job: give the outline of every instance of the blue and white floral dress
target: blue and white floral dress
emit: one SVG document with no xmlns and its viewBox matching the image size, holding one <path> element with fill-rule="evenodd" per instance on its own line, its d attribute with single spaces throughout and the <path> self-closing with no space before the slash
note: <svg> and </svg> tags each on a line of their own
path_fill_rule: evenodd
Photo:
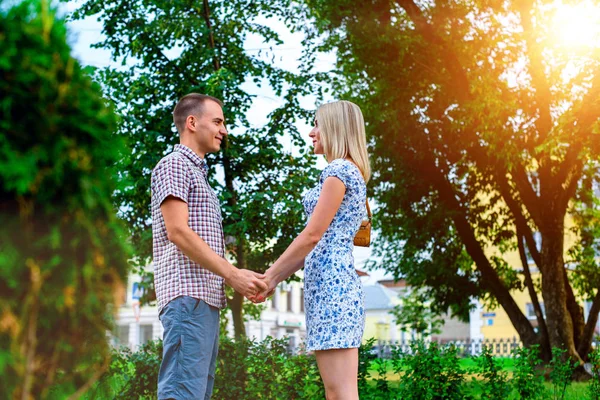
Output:
<svg viewBox="0 0 600 400">
<path fill-rule="evenodd" d="M 330 176 L 336 177 L 344 183 L 346 190 L 342 203 L 329 227 L 316 246 L 306 258 L 304 276 L 307 335 L 306 342 L 307 350 L 321 350 L 360 347 L 365 324 L 364 295 L 362 285 L 354 267 L 353 251 L 353 239 L 366 213 L 366 186 L 362 175 L 356 165 L 345 159 L 335 159 L 322 172 L 318 186 L 308 191 L 303 200 L 304 209 L 309 219 L 313 212 L 321 193 L 323 182 Z"/>
</svg>

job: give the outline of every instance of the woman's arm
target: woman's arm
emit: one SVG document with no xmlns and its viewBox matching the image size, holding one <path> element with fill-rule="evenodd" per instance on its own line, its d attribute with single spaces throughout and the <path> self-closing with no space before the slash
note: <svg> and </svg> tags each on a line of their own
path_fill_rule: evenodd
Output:
<svg viewBox="0 0 600 400">
<path fill-rule="evenodd" d="M 298 270 L 303 266 L 305 257 L 312 251 L 328 228 L 337 212 L 343 200 L 346 188 L 343 182 L 338 178 L 334 176 L 327 177 L 323 184 L 320 196 L 310 219 L 306 227 L 296 238 L 285 251 L 269 269 L 265 272 L 265 279 L 268 283 L 269 287 L 265 294 L 271 292 L 276 286 L 280 282 L 286 279 Z"/>
</svg>

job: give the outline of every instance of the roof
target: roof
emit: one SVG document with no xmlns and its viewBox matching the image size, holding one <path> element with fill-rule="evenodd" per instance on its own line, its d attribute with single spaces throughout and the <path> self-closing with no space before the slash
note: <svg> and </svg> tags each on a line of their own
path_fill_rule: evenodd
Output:
<svg viewBox="0 0 600 400">
<path fill-rule="evenodd" d="M 365 300 L 365 310 L 380 310 L 391 309 L 395 306 L 396 302 L 394 301 L 397 297 L 397 293 L 385 287 L 378 283 L 364 286 Z"/>
<path fill-rule="evenodd" d="M 366 272 L 362 271 L 358 269 L 356 269 L 357 274 L 362 277 L 363 276 L 368 276 L 370 275 Z"/>
<path fill-rule="evenodd" d="M 407 281 L 403 279 L 396 281 L 392 279 L 386 279 L 384 280 L 379 280 L 378 283 L 388 288 L 399 288 L 406 287 L 408 286 L 406 282 Z"/>
</svg>

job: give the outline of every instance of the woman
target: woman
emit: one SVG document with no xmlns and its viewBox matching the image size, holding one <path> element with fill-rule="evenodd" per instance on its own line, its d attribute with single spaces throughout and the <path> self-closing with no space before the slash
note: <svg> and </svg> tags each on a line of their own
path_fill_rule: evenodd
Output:
<svg viewBox="0 0 600 400">
<path fill-rule="evenodd" d="M 327 399 L 358 399 L 357 377 L 358 363 L 358 348 L 361 343 L 365 320 L 363 288 L 354 267 L 353 254 L 353 239 L 365 214 L 366 186 L 370 173 L 363 117 L 359 106 L 347 101 L 338 101 L 321 106 L 316 112 L 315 125 L 309 135 L 312 139 L 315 154 L 324 154 L 329 164 L 322 172 L 318 186 L 308 191 L 303 200 L 305 211 L 309 218 L 307 226 L 265 274 L 271 292 L 279 283 L 304 266 L 306 318 L 307 330 L 306 346 L 308 351 L 314 351 L 320 373 L 324 383 Z"/>
</svg>

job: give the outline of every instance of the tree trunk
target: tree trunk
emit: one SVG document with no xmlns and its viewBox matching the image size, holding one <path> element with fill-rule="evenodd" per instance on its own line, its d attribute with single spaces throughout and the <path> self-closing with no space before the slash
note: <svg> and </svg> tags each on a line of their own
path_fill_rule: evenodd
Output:
<svg viewBox="0 0 600 400">
<path fill-rule="evenodd" d="M 244 297 L 238 293 L 234 292 L 233 298 L 228 300 L 228 301 L 232 314 L 235 338 L 237 339 L 246 335 L 243 317 L 243 305 Z M 230 195 L 228 200 L 228 204 L 231 208 L 235 209 L 237 205 L 237 194 L 234 188 L 230 160 L 226 153 L 223 157 L 223 162 L 225 181 L 225 185 Z M 245 239 L 240 233 L 240 236 L 236 238 L 237 243 L 235 247 L 235 253 L 237 268 L 242 269 L 246 269 Z"/>
<path fill-rule="evenodd" d="M 244 297 L 240 294 L 235 291 L 233 296 L 228 302 L 231 310 L 234 328 L 234 336 L 236 340 L 246 336 L 246 332 L 243 317 L 243 305 Z"/>
<path fill-rule="evenodd" d="M 569 311 L 571 318 L 573 322 L 573 330 L 575 349 L 579 348 L 580 346 L 584 331 L 585 325 L 585 319 L 582 307 L 578 303 L 574 295 L 574 293 L 569 281 L 566 268 L 563 268 L 563 272 L 567 298 L 567 308 Z"/>
<path fill-rule="evenodd" d="M 576 350 L 574 334 L 574 323 L 567 305 L 568 299 L 564 268 L 564 215 L 562 219 L 552 214 L 552 210 L 548 210 L 543 221 L 547 221 L 541 229 L 542 235 L 542 246 L 541 259 L 544 270 L 542 277 L 542 293 L 545 305 L 548 334 L 551 346 L 567 350 L 567 355 L 580 364 L 584 363 Z"/>
</svg>

